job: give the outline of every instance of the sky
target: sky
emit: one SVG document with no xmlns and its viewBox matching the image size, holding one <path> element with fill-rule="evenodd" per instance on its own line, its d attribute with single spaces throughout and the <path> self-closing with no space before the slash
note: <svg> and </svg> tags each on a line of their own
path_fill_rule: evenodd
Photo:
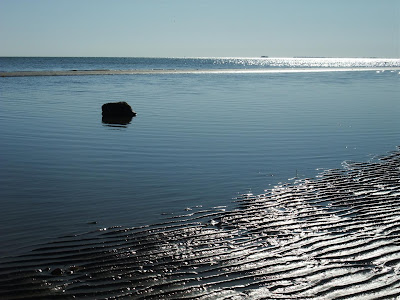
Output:
<svg viewBox="0 0 400 300">
<path fill-rule="evenodd" d="M 258 57 L 262 56 L 279 57 L 306 56 L 341 57 L 375 57 L 400 58 L 400 0 L 198 0 L 115 0 L 0 0 L 0 56 L 108 56 L 137 57 Z"/>
</svg>

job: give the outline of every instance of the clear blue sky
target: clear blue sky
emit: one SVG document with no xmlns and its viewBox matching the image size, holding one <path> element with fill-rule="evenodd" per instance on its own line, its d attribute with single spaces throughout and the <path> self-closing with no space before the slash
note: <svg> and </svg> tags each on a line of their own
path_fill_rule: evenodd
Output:
<svg viewBox="0 0 400 300">
<path fill-rule="evenodd" d="M 262 55 L 275 56 L 393 57 L 400 58 L 400 0 L 201 0 L 171 0 L 167 1 L 145 0 L 121 0 L 117 1 L 93 0 L 0 0 L 0 56 L 125 56 L 160 57 L 227 56 L 258 57 Z"/>
</svg>

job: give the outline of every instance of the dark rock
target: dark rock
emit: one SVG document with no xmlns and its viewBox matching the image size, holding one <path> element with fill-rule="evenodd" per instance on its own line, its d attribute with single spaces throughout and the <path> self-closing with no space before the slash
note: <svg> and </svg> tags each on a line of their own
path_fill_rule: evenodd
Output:
<svg viewBox="0 0 400 300">
<path fill-rule="evenodd" d="M 102 114 L 103 118 L 111 118 L 109 119 L 123 118 L 127 119 L 136 116 L 136 112 L 134 112 L 129 104 L 125 102 L 118 102 L 114 103 L 107 103 L 102 106 Z"/>
<path fill-rule="evenodd" d="M 134 116 L 136 116 L 136 112 L 134 112 L 129 104 L 125 102 L 118 102 L 114 103 L 107 103 L 102 106 L 102 122 L 106 124 L 115 125 L 128 125 L 131 121 Z"/>
</svg>

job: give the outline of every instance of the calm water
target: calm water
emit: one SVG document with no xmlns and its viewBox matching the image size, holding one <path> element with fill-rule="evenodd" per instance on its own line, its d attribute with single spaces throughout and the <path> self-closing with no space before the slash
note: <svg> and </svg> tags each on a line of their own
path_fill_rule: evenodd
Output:
<svg viewBox="0 0 400 300">
<path fill-rule="evenodd" d="M 338 72 L 279 74 L 195 74 L 34 77 L 0 78 L 0 163 L 0 229 L 0 255 L 6 256 L 27 251 L 36 245 L 60 236 L 115 226 L 139 226 L 162 221 L 166 216 L 184 213 L 186 208 L 224 206 L 232 206 L 232 199 L 240 194 L 250 192 L 257 193 L 296 176 L 313 178 L 321 168 L 340 168 L 344 160 L 363 161 L 395 149 L 400 143 L 399 71 Z M 127 59 L 128 65 L 123 63 L 124 59 L 48 58 L 1 58 L 0 71 L 30 70 L 200 68 L 282 67 L 266 59 L 242 60 Z M 101 105 L 111 101 L 127 101 L 138 114 L 127 126 L 110 126 L 101 122 Z M 400 66 L 399 60 L 337 60 L 345 67 L 365 67 Z M 337 67 L 331 60 L 299 60 L 297 67 Z M 285 60 L 284 67 L 293 66 L 293 61 Z"/>
<path fill-rule="evenodd" d="M 7 71 L 36 71 L 95 70 L 125 70 L 136 69 L 140 70 L 175 69 L 240 69 L 244 68 L 248 69 L 281 68 L 307 68 L 324 67 L 339 68 L 392 67 L 400 67 L 400 59 L 376 58 L 183 58 L 143 58 L 121 57 L 117 58 L 109 57 L 77 57 L 0 57 L 0 72 Z"/>
</svg>

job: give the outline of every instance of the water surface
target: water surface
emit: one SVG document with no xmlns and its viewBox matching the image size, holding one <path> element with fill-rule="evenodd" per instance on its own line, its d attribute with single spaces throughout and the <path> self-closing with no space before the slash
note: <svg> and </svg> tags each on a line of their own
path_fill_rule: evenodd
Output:
<svg viewBox="0 0 400 300">
<path fill-rule="evenodd" d="M 223 206 L 232 207 L 232 199 L 244 193 L 252 192 L 256 194 L 296 176 L 302 178 L 315 176 L 321 168 L 339 168 L 345 160 L 366 161 L 376 155 L 391 151 L 398 145 L 400 122 L 398 118 L 399 104 L 397 99 L 400 89 L 398 72 L 363 71 L 283 74 L 169 74 L 57 77 L 36 77 L 0 78 L 1 99 L 0 122 L 1 149 L 0 194 L 1 256 L 24 253 L 40 244 L 60 236 L 115 226 L 139 226 L 161 222 L 167 216 L 184 212 L 186 208 Z M 101 122 L 101 105 L 111 101 L 127 101 L 139 114 L 126 126 L 110 126 Z M 66 69 L 76 62 L 69 61 Z M 53 69 L 47 65 L 41 69 Z M 178 68 L 170 65 L 161 67 Z"/>
</svg>

